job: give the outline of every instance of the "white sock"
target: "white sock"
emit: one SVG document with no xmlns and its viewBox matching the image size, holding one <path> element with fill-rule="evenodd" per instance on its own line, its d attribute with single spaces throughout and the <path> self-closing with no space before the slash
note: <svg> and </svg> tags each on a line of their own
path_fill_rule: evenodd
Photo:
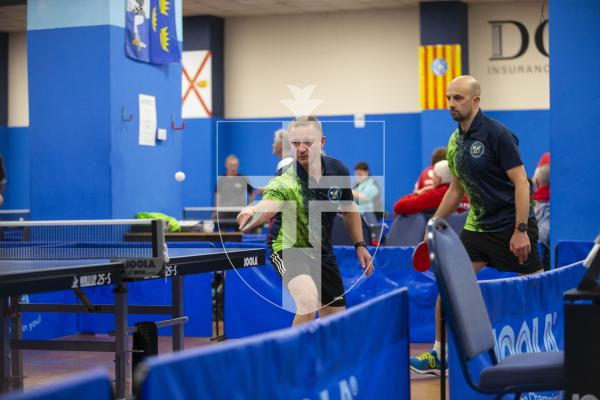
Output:
<svg viewBox="0 0 600 400">
<path fill-rule="evenodd" d="M 441 354 L 441 342 L 437 341 L 435 341 L 433 349 L 436 353 L 438 357 L 439 358 Z M 448 347 L 446 342 L 445 347 L 445 352 L 447 358 L 448 352 Z"/>
</svg>

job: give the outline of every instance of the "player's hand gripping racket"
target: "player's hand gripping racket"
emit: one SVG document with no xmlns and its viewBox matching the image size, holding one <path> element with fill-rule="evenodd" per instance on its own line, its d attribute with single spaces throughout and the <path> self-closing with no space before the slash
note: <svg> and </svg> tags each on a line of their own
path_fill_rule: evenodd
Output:
<svg viewBox="0 0 600 400">
<path fill-rule="evenodd" d="M 412 260 L 413 266 L 417 272 L 424 272 L 428 270 L 431 265 L 431 261 L 429 255 L 429 251 L 428 246 L 426 242 L 421 242 L 415 249 L 413 253 Z"/>
<path fill-rule="evenodd" d="M 252 217 L 248 219 L 244 225 L 239 228 L 241 232 L 245 233 L 253 229 L 258 225 L 257 222 L 260 218 L 262 216 L 263 212 L 257 211 L 255 211 Z"/>
</svg>

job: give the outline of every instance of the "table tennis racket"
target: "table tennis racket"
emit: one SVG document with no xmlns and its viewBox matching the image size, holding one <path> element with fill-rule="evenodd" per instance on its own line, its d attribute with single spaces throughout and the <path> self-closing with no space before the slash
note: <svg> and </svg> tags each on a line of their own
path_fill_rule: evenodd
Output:
<svg viewBox="0 0 600 400">
<path fill-rule="evenodd" d="M 426 242 L 421 242 L 415 249 L 413 253 L 412 260 L 413 266 L 417 272 L 424 272 L 428 270 L 431 265 L 431 261 L 429 255 L 429 251 L 428 246 Z"/>
<path fill-rule="evenodd" d="M 240 227 L 240 231 L 244 233 L 256 227 L 256 223 L 260 218 L 262 216 L 263 212 L 259 212 L 255 211 L 252 217 L 247 221 L 245 225 Z"/>
</svg>

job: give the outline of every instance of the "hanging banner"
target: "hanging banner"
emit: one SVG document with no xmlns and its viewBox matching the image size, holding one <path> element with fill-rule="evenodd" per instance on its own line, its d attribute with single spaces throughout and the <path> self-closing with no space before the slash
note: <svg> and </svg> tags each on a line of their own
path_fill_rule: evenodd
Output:
<svg viewBox="0 0 600 400">
<path fill-rule="evenodd" d="M 445 45 L 425 45 L 419 47 L 419 55 L 420 99 L 421 109 L 443 109 L 448 107 L 446 96 L 446 88 L 450 81 L 456 77 L 462 75 L 461 52 L 461 46 L 458 44 L 449 44 Z"/>
<path fill-rule="evenodd" d="M 212 53 L 206 49 L 201 51 L 189 51 L 183 52 L 182 59 L 182 118 L 208 118 L 212 116 Z"/>
<path fill-rule="evenodd" d="M 179 62 L 181 58 L 181 52 L 177 38 L 175 18 L 175 7 L 174 0 L 128 0 L 127 4 L 126 21 L 126 54 L 131 58 L 144 62 L 155 64 L 165 64 Z"/>
</svg>

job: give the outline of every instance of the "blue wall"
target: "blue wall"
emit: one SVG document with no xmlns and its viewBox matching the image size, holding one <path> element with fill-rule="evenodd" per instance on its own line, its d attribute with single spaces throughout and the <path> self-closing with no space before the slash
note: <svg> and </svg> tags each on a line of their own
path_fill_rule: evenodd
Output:
<svg viewBox="0 0 600 400">
<path fill-rule="evenodd" d="M 110 124 L 111 142 L 111 155 L 112 218 L 130 218 L 140 211 L 161 212 L 179 217 L 181 210 L 183 185 L 188 183 L 178 183 L 174 178 L 175 173 L 182 169 L 182 137 L 187 131 L 173 131 L 171 127 L 172 119 L 180 126 L 181 104 L 181 64 L 154 65 L 138 62 L 126 57 L 123 51 L 124 28 L 109 26 L 109 45 L 111 62 L 110 69 Z M 142 146 L 138 144 L 139 117 L 138 94 L 152 95 L 156 97 L 157 127 L 167 129 L 167 141 L 156 141 L 156 146 Z M 132 122 L 124 122 L 121 116 L 123 106 L 135 116 Z"/>
<path fill-rule="evenodd" d="M 174 173 L 182 169 L 182 134 L 171 130 L 172 118 L 179 124 L 180 116 L 181 65 L 175 64 L 158 66 L 134 61 L 125 56 L 123 44 L 124 28 L 109 25 L 28 31 L 30 107 L 31 122 L 28 130 L 30 146 L 31 174 L 31 205 L 33 218 L 131 218 L 138 211 L 156 211 L 174 215 L 181 214 L 183 184 L 175 181 Z M 168 140 L 151 147 L 138 145 L 139 114 L 138 94 L 152 95 L 156 97 L 158 127 L 168 129 Z M 133 121 L 125 123 L 122 119 L 122 107 L 134 115 Z"/>
<path fill-rule="evenodd" d="M 551 46 L 550 71 L 551 126 L 550 133 L 552 161 L 551 176 L 551 188 L 552 208 L 551 221 L 552 243 L 562 240 L 593 240 L 600 230 L 600 189 L 597 183 L 600 181 L 600 141 L 597 136 L 600 125 L 600 97 L 598 93 L 600 86 L 600 28 L 597 22 L 600 18 L 600 2 L 593 0 L 550 0 L 549 8 L 550 16 L 550 38 Z"/>
<path fill-rule="evenodd" d="M 216 162 L 215 158 L 216 150 L 216 126 L 218 119 L 214 118 L 208 119 L 190 119 L 185 121 L 187 126 L 185 130 L 181 133 L 173 133 L 176 135 L 181 135 L 183 142 L 182 169 L 186 175 L 186 179 L 183 185 L 182 207 L 193 206 L 212 206 L 214 202 L 214 196 L 213 192 L 216 180 Z"/>
<path fill-rule="evenodd" d="M 108 26 L 28 31 L 30 125 L 29 129 L 31 186 L 30 190 L 32 217 L 36 219 L 93 218 L 107 218 L 111 217 L 110 118 L 110 106 L 109 102 L 110 80 L 109 33 Z"/>
<path fill-rule="evenodd" d="M 8 182 L 4 194 L 4 201 L 3 208 L 8 209 L 24 209 L 29 208 L 30 204 L 29 199 L 29 192 L 30 188 L 29 179 L 30 162 L 29 157 L 29 136 L 27 128 L 0 128 L 0 152 L 4 158 L 6 169 Z"/>
</svg>

